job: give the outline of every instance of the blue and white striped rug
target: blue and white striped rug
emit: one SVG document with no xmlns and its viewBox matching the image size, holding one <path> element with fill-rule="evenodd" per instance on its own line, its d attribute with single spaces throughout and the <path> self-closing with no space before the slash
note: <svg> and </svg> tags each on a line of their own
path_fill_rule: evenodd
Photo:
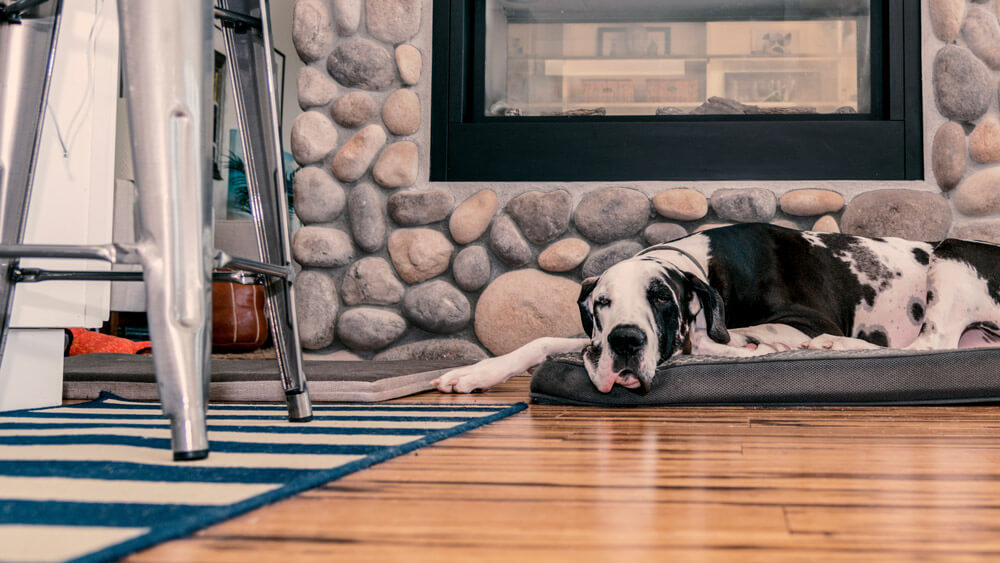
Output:
<svg viewBox="0 0 1000 563">
<path fill-rule="evenodd" d="M 526 405 L 445 406 L 396 404 L 378 405 L 316 405 L 314 421 L 302 425 L 286 422 L 284 405 L 237 404 L 211 405 L 208 418 L 212 454 L 205 461 L 172 463 L 168 425 L 156 404 L 125 401 L 106 394 L 96 401 L 61 407 L 0 413 L 0 561 L 105 561 L 177 537 L 393 457 L 521 411 Z"/>
</svg>

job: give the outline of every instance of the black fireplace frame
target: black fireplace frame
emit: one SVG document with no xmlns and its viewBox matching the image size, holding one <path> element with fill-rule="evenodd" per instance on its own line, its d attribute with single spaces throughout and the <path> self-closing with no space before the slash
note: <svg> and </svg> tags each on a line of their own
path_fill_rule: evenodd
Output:
<svg viewBox="0 0 1000 563">
<path fill-rule="evenodd" d="M 486 116 L 483 110 L 485 34 L 484 0 L 440 0 L 434 2 L 433 29 L 430 176 L 431 181 L 617 181 L 666 180 L 920 180 L 924 177 L 921 78 L 920 3 L 901 0 L 871 0 L 872 113 L 863 115 L 523 117 Z"/>
</svg>

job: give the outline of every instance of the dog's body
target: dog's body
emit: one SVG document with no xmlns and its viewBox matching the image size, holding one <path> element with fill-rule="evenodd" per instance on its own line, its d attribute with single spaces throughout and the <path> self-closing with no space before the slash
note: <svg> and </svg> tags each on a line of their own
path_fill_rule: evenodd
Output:
<svg viewBox="0 0 1000 563">
<path fill-rule="evenodd" d="M 587 372 L 598 389 L 607 393 L 615 384 L 648 390 L 656 365 L 677 353 L 734 356 L 759 355 L 792 348 L 861 349 L 883 346 L 916 349 L 937 349 L 1000 344 L 1000 245 L 953 240 L 935 244 L 891 238 L 866 238 L 837 234 L 803 232 L 762 224 L 745 224 L 711 230 L 653 247 L 611 267 L 599 277 L 584 280 L 579 305 L 587 338 L 541 338 L 509 354 L 448 372 L 437 381 L 439 390 L 464 392 L 491 387 L 544 361 L 547 355 L 582 351 Z"/>
</svg>

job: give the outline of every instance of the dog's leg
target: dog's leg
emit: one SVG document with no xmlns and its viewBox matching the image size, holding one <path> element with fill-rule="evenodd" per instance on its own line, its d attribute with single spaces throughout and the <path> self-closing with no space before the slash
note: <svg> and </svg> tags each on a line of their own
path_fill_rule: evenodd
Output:
<svg viewBox="0 0 1000 563">
<path fill-rule="evenodd" d="M 535 340 L 505 355 L 486 359 L 472 365 L 460 367 L 446 373 L 432 382 L 442 392 L 450 392 L 467 393 L 479 390 L 485 390 L 506 381 L 511 377 L 524 372 L 542 363 L 549 355 L 569 353 L 579 353 L 591 341 L 587 338 L 566 338 L 544 337 Z"/>
<path fill-rule="evenodd" d="M 800 348 L 815 350 L 854 351 L 876 349 L 881 347 L 861 339 L 827 334 L 823 334 L 803 342 Z"/>
<path fill-rule="evenodd" d="M 691 355 L 706 355 L 728 357 L 755 357 L 780 351 L 763 342 L 755 344 L 750 340 L 739 334 L 734 335 L 730 332 L 732 339 L 728 345 L 714 341 L 703 331 L 694 331 L 691 336 L 692 350 Z M 748 344 L 754 344 L 754 347 L 749 347 Z"/>
</svg>

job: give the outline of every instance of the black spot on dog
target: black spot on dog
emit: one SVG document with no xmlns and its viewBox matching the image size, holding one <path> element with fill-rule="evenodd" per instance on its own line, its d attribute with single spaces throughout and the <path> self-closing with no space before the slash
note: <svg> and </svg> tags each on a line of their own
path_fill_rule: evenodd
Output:
<svg viewBox="0 0 1000 563">
<path fill-rule="evenodd" d="M 912 252 L 916 261 L 922 265 L 929 265 L 929 254 L 922 249 L 918 248 L 913 248 Z"/>
<path fill-rule="evenodd" d="M 876 290 L 872 286 L 868 285 L 861 286 L 861 289 L 863 298 L 865 302 L 869 307 L 873 307 L 875 298 L 877 294 Z"/>
<path fill-rule="evenodd" d="M 918 301 L 914 301 L 910 304 L 909 311 L 909 316 L 911 321 L 915 324 L 922 323 L 924 316 L 925 312 L 924 305 Z"/>
<path fill-rule="evenodd" d="M 933 291 L 928 291 L 926 295 L 926 299 L 925 300 L 927 305 L 930 305 L 934 299 L 934 295 Z"/>
<path fill-rule="evenodd" d="M 858 338 L 881 347 L 888 347 L 888 338 L 886 332 L 882 329 L 876 328 L 869 331 L 861 330 L 858 334 Z"/>
</svg>

